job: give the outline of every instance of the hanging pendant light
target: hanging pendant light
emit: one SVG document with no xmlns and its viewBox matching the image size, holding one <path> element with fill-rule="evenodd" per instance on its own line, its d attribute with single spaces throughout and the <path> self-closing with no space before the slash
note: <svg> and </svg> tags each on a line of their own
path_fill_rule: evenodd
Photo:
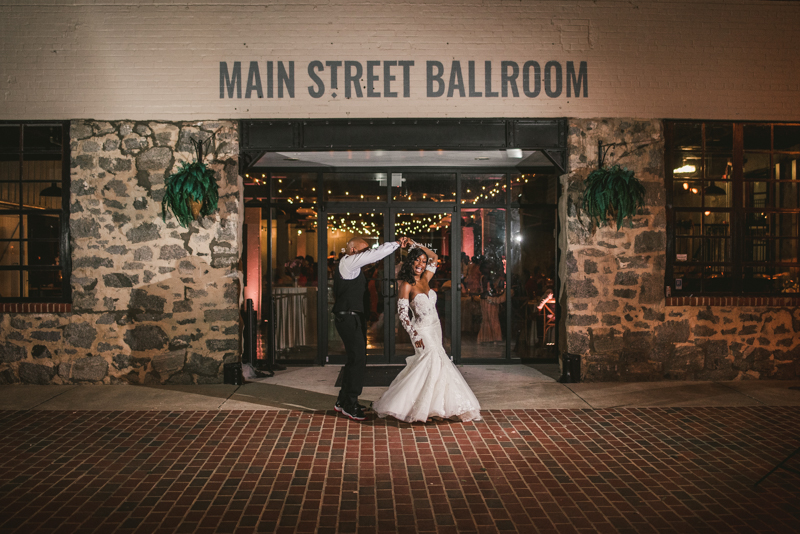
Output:
<svg viewBox="0 0 800 534">
<path fill-rule="evenodd" d="M 62 197 L 62 190 L 57 183 L 53 182 L 52 185 L 44 189 L 40 192 L 40 196 L 45 197 Z"/>
<path fill-rule="evenodd" d="M 707 186 L 704 190 L 704 194 L 707 196 L 724 196 L 728 193 L 721 187 L 717 186 L 715 182 L 711 182 L 711 185 Z"/>
</svg>

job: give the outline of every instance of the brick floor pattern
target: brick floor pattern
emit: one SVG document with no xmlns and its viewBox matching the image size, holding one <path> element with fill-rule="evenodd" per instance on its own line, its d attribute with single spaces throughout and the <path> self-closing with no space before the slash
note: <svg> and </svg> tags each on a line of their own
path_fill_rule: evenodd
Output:
<svg viewBox="0 0 800 534">
<path fill-rule="evenodd" d="M 379 419 L 356 423 L 330 412 L 272 411 L 158 412 L 68 411 L 0 411 L 0 533 L 237 533 L 270 532 L 291 533 L 520 532 L 587 533 L 800 532 L 800 476 L 780 469 L 754 489 L 753 483 L 800 445 L 800 407 L 742 407 L 728 408 L 557 410 L 508 410 L 484 412 L 484 421 L 466 424 L 443 421 L 414 425 Z"/>
</svg>

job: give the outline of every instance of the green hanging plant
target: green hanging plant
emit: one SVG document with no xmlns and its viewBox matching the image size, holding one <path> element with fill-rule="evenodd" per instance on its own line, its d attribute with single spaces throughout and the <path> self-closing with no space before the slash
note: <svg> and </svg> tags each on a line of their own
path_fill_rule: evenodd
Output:
<svg viewBox="0 0 800 534">
<path fill-rule="evenodd" d="M 200 161 L 190 163 L 182 163 L 178 171 L 168 177 L 166 181 L 165 195 L 162 201 L 163 220 L 165 221 L 168 210 L 172 211 L 182 227 L 188 227 L 192 221 L 215 212 L 218 206 L 218 187 L 215 177 L 215 172 Z"/>
<path fill-rule="evenodd" d="M 609 224 L 608 220 L 616 220 L 617 230 L 621 228 L 625 218 L 629 219 L 630 227 L 633 227 L 632 218 L 644 204 L 645 188 L 635 176 L 633 172 L 618 165 L 610 167 L 601 167 L 589 174 L 585 182 L 585 189 L 583 195 L 583 209 L 596 225 Z"/>
</svg>

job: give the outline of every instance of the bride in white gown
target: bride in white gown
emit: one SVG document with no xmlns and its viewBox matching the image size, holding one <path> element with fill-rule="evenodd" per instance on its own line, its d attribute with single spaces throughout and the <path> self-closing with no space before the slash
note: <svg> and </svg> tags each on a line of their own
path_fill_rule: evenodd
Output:
<svg viewBox="0 0 800 534">
<path fill-rule="evenodd" d="M 431 417 L 451 418 L 463 421 L 481 420 L 480 407 L 477 399 L 458 370 L 448 356 L 442 345 L 442 331 L 436 308 L 436 292 L 429 288 L 429 283 L 436 269 L 437 257 L 431 250 L 412 242 L 411 249 L 397 277 L 400 281 L 397 304 L 400 321 L 408 333 L 415 347 L 415 354 L 406 359 L 406 366 L 393 381 L 388 390 L 371 406 L 379 417 L 391 416 L 404 422 L 426 421 Z M 409 307 L 414 314 L 413 321 L 409 316 Z"/>
</svg>

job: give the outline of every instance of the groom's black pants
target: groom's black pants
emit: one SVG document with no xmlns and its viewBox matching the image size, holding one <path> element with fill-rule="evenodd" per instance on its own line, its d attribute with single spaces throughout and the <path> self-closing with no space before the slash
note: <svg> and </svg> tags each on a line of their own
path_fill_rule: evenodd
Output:
<svg viewBox="0 0 800 534">
<path fill-rule="evenodd" d="M 341 389 L 337 400 L 345 407 L 349 408 L 354 406 L 362 392 L 366 367 L 366 321 L 363 314 L 336 314 L 335 319 L 336 329 L 344 344 L 347 358 L 344 369 Z"/>
</svg>

